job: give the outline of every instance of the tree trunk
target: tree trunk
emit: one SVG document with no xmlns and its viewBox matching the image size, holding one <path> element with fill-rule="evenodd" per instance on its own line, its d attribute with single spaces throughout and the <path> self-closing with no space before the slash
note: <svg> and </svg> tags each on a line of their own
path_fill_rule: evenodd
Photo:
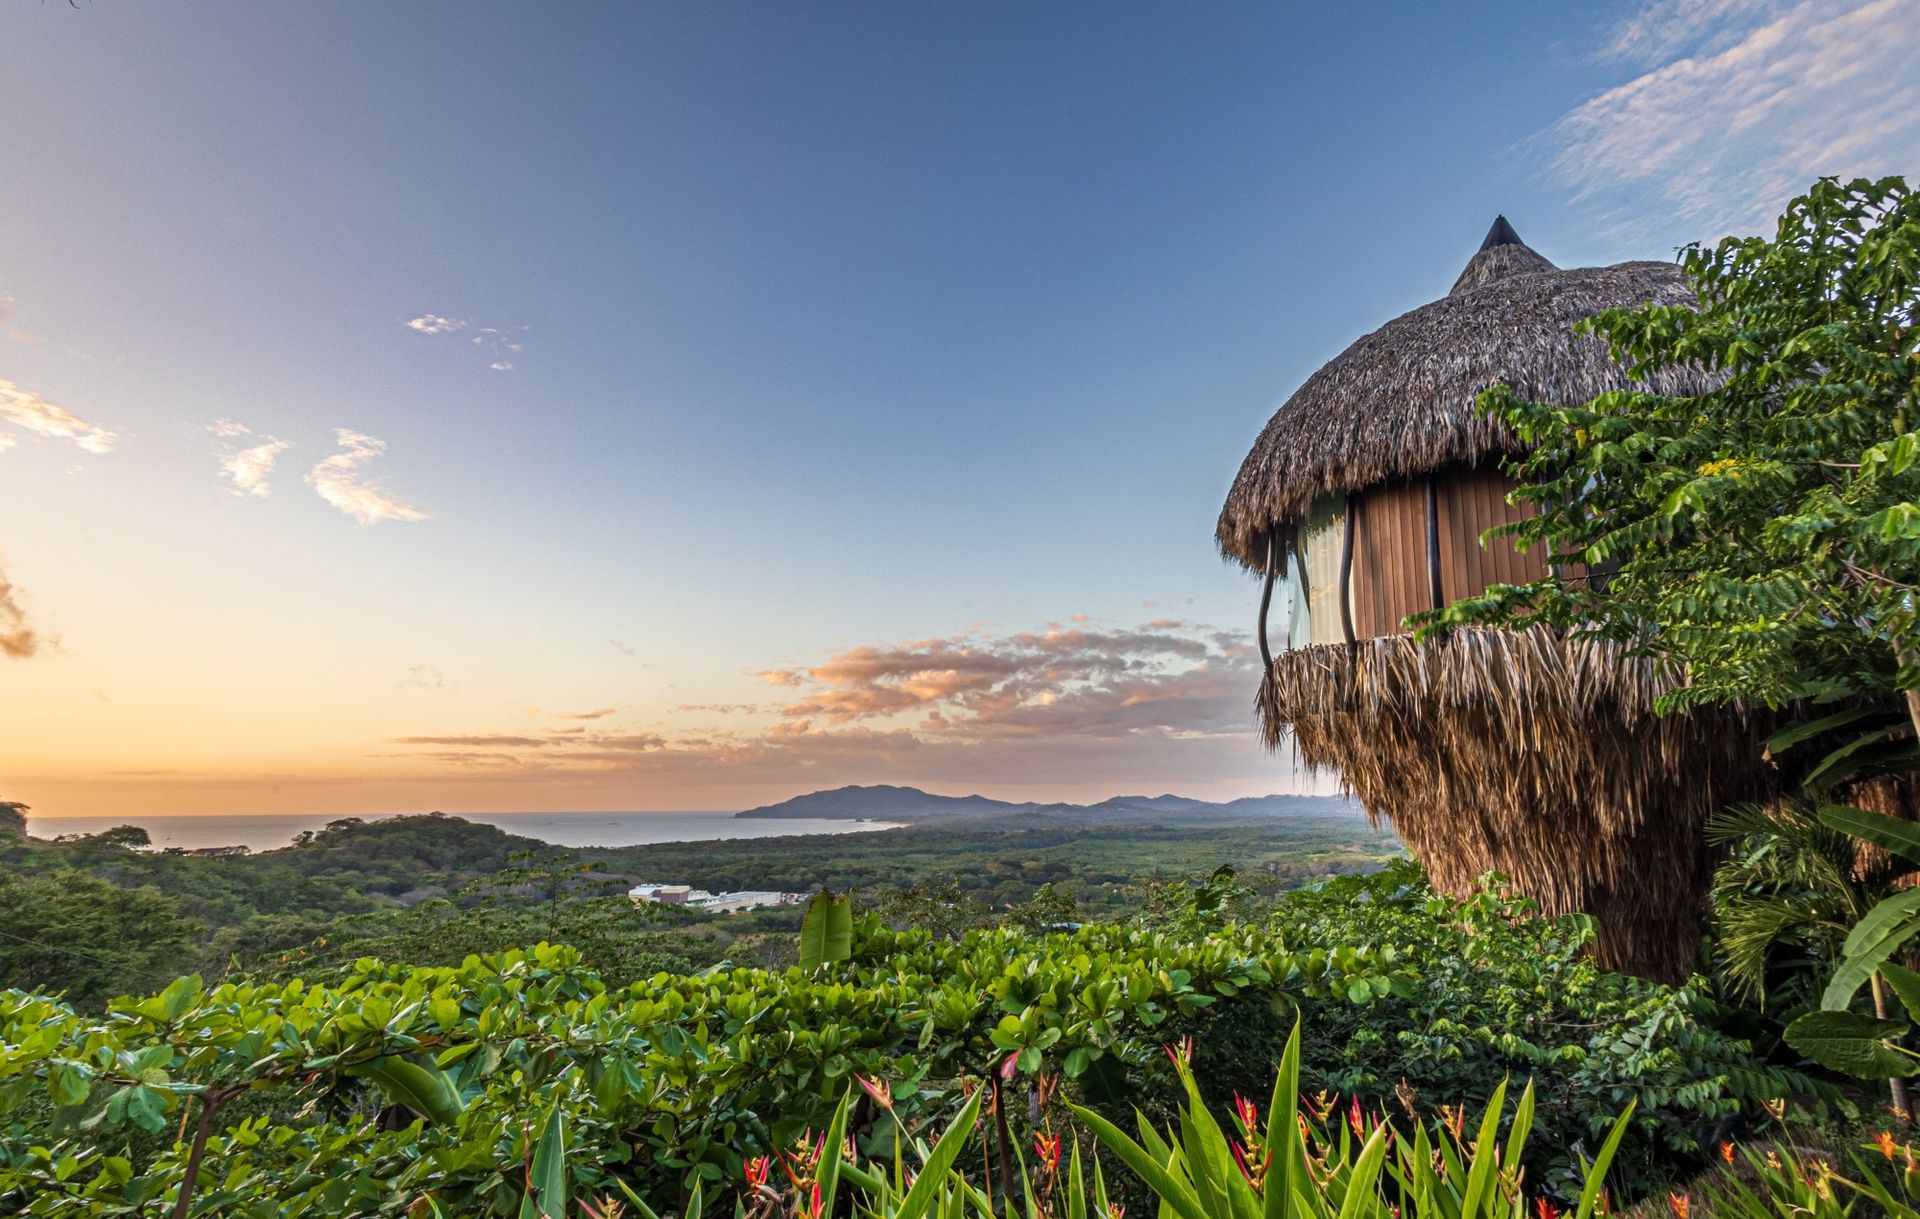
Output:
<svg viewBox="0 0 1920 1219">
<path fill-rule="evenodd" d="M 999 1146 L 998 1165 L 1000 1177 L 1000 1187 L 1007 1219 L 1015 1219 L 1011 1169 L 1012 1153 L 1012 1141 L 1007 1117 L 1004 1110 L 1002 1084 L 996 1073 L 992 1083 L 993 1091 L 991 1099 L 996 1136 Z"/>
<path fill-rule="evenodd" d="M 1888 1080 L 1891 1105 L 1896 1121 L 1904 1127 L 1911 1121 L 1911 1112 L 1905 1079 L 1894 1077 Z M 1876 972 L 1870 979 L 1871 994 L 1876 1018 L 1884 1020 L 1889 1018 L 1888 1005 L 1881 979 Z"/>
<path fill-rule="evenodd" d="M 178 1196 L 173 1212 L 173 1219 L 185 1219 L 191 1212 L 192 1200 L 208 1140 L 212 1132 L 216 1115 L 233 1093 L 223 1089 L 213 1089 L 200 1094 L 200 1112 Z"/>
</svg>

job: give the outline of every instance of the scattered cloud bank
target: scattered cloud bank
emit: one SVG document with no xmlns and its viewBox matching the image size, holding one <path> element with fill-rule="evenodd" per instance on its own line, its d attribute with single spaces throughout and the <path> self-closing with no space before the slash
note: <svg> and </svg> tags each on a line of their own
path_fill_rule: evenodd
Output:
<svg viewBox="0 0 1920 1219">
<path fill-rule="evenodd" d="M 474 326 L 469 319 L 448 317 L 428 312 L 407 321 L 403 325 L 423 335 L 438 336 L 471 330 L 469 341 L 489 359 L 489 370 L 506 372 L 514 370 L 512 358 L 523 350 L 523 336 L 529 328 L 525 326 Z"/>
<path fill-rule="evenodd" d="M 222 476 L 233 483 L 232 493 L 236 495 L 265 498 L 271 495 L 271 478 L 279 455 L 292 447 L 292 443 L 269 436 L 261 436 L 258 443 L 243 447 L 232 445 L 216 446 L 214 452 Z M 209 426 L 209 431 L 218 437 L 232 439 L 254 436 L 248 427 L 229 419 L 222 419 Z"/>
<path fill-rule="evenodd" d="M 406 756 L 455 767 L 548 776 L 612 772 L 660 782 L 738 781 L 743 772 L 765 781 L 870 782 L 881 779 L 1058 781 L 1133 768 L 1174 779 L 1218 776 L 1223 757 L 1242 763 L 1259 756 L 1251 706 L 1257 668 L 1248 640 L 1197 624 L 1161 619 L 1129 630 L 1054 624 L 1040 631 L 1003 634 L 975 631 L 955 636 L 851 648 L 811 666 L 760 671 L 772 697 L 767 702 L 688 705 L 680 712 L 708 720 L 700 729 L 619 725 L 615 708 L 569 713 L 559 718 L 594 722 L 540 734 L 482 732 L 409 736 L 388 741 Z"/>
<path fill-rule="evenodd" d="M 35 393 L 6 380 L 0 380 L 0 420 L 42 437 L 69 440 L 87 453 L 100 454 L 110 450 L 116 438 L 115 434 L 90 423 Z M 0 432 L 0 451 L 11 447 L 18 439 L 11 434 Z"/>
<path fill-rule="evenodd" d="M 0 655 L 13 659 L 25 659 L 37 655 L 52 644 L 52 640 L 29 620 L 18 589 L 10 580 L 4 567 L 0 565 Z"/>
<path fill-rule="evenodd" d="M 383 455 L 387 446 L 382 440 L 345 428 L 334 430 L 341 451 L 321 461 L 308 472 L 305 480 L 324 500 L 364 526 L 384 521 L 419 521 L 427 518 L 425 512 L 391 496 L 360 474 L 360 466 Z"/>
<path fill-rule="evenodd" d="M 1638 73 L 1568 112 L 1548 131 L 1549 174 L 1595 210 L 1602 223 L 1618 233 L 1644 228 L 1647 215 L 1675 215 L 1703 237 L 1766 230 L 1787 201 L 1820 176 L 1874 176 L 1911 171 L 1920 156 L 1920 0 L 1653 0 L 1615 28 L 1600 56 Z"/>
</svg>

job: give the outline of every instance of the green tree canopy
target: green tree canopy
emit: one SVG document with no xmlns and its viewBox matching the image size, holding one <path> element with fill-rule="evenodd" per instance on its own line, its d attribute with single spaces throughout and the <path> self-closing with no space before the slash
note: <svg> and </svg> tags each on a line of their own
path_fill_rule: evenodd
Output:
<svg viewBox="0 0 1920 1219">
<path fill-rule="evenodd" d="M 1683 668 L 1688 680 L 1664 699 L 1665 709 L 1702 701 L 1752 700 L 1776 707 L 1798 699 L 1905 696 L 1920 725 L 1920 641 L 1914 637 L 1920 567 L 1920 367 L 1920 203 L 1903 179 L 1821 181 L 1787 208 L 1771 238 L 1730 238 L 1680 255 L 1698 296 L 1698 308 L 1650 306 L 1608 311 L 1587 324 L 1638 374 L 1676 365 L 1704 366 L 1720 375 L 1719 388 L 1695 398 L 1616 390 L 1574 407 L 1523 401 L 1501 386 L 1482 395 L 1481 408 L 1510 427 L 1530 451 L 1510 466 L 1539 515 L 1508 528 L 1523 545 L 1548 547 L 1556 574 L 1614 569 L 1605 581 L 1555 577 L 1521 587 L 1497 587 L 1421 621 L 1427 631 L 1453 623 L 1544 624 L 1617 641 Z"/>
<path fill-rule="evenodd" d="M 24 877 L 0 874 L 0 988 L 58 991 L 82 1008 L 96 1008 L 112 997 L 164 982 L 181 956 L 192 948 L 203 927 L 179 916 L 177 902 L 152 887 L 123 887 L 73 869 Z"/>
</svg>

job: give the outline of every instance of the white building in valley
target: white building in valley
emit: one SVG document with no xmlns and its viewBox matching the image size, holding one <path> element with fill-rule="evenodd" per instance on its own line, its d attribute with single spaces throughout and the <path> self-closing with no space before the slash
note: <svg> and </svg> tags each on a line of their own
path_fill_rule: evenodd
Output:
<svg viewBox="0 0 1920 1219">
<path fill-rule="evenodd" d="M 809 895 L 771 891 L 736 891 L 717 894 L 682 884 L 649 884 L 634 885 L 628 892 L 630 900 L 637 903 L 656 902 L 663 904 L 689 907 L 715 913 L 736 913 L 754 909 L 774 907 L 804 902 Z"/>
</svg>

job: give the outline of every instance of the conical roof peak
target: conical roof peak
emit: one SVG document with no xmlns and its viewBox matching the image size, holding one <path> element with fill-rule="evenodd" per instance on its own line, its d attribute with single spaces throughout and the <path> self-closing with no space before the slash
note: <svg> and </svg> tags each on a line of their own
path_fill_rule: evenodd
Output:
<svg viewBox="0 0 1920 1219">
<path fill-rule="evenodd" d="M 1505 216 L 1497 215 L 1477 252 L 1484 252 L 1497 246 L 1506 245 L 1526 245 Z"/>
<path fill-rule="evenodd" d="M 1456 295 L 1511 276 L 1558 269 L 1551 262 L 1526 245 L 1504 215 L 1497 215 L 1482 243 L 1453 286 L 1450 295 Z"/>
</svg>

